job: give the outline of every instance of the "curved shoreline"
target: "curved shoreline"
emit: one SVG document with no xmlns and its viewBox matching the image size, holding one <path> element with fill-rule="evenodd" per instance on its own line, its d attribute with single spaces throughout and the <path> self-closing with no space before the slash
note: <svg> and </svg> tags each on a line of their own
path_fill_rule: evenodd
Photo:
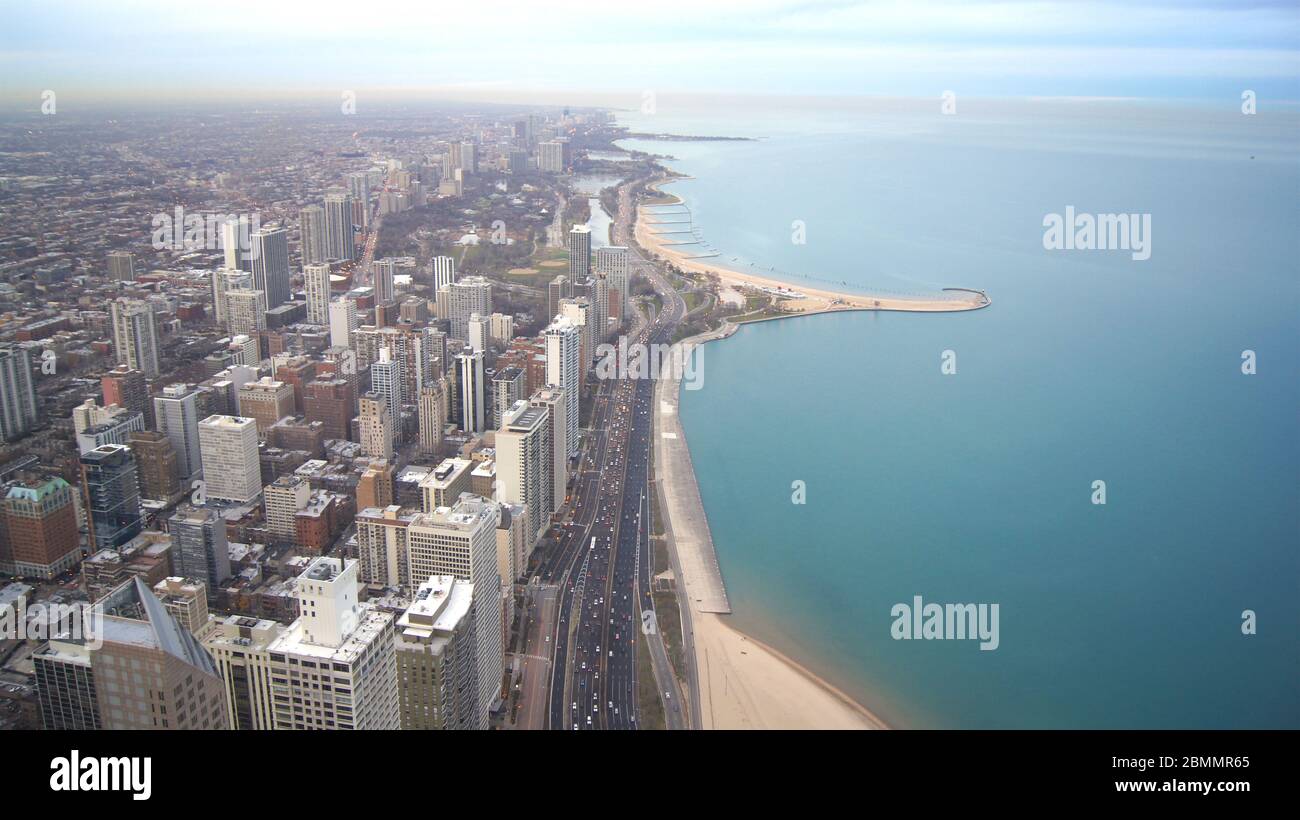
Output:
<svg viewBox="0 0 1300 820">
<path fill-rule="evenodd" d="M 684 431 L 679 418 L 681 383 L 672 377 L 661 379 L 656 389 L 653 426 L 656 474 L 668 548 L 679 587 L 679 605 L 684 599 L 683 628 L 694 650 L 695 704 L 700 728 L 835 729 L 881 729 L 890 727 L 853 698 L 790 657 L 727 623 L 726 614 L 731 612 Z M 689 355 L 695 346 L 731 337 L 744 324 L 831 312 L 881 310 L 913 312 L 956 312 L 982 309 L 992 303 L 985 292 L 966 288 L 943 288 L 949 292 L 970 294 L 966 299 L 933 299 L 862 295 L 795 287 L 790 283 L 694 261 L 660 242 L 645 226 L 639 205 L 634 210 L 633 234 L 638 245 L 683 270 L 717 276 L 722 284 L 753 287 L 778 295 L 789 290 L 780 314 L 739 322 L 724 320 L 722 327 L 681 340 L 675 346 L 681 356 Z M 645 187 L 680 204 L 681 198 L 658 189 L 671 178 L 652 181 Z"/>
</svg>

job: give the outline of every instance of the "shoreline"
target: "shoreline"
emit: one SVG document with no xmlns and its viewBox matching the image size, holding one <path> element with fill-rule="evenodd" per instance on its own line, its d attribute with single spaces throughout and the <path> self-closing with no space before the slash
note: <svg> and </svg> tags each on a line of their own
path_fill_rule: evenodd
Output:
<svg viewBox="0 0 1300 820">
<path fill-rule="evenodd" d="M 859 702 L 800 663 L 728 622 L 731 609 L 723 584 L 686 439 L 677 410 L 681 394 L 680 380 L 667 376 L 656 384 L 653 424 L 655 472 L 667 545 L 677 586 L 679 608 L 683 607 L 683 637 L 694 650 L 688 664 L 697 682 L 690 711 L 695 729 L 887 729 L 888 725 Z M 696 345 L 731 337 L 741 326 L 728 322 L 722 328 L 677 342 L 685 355 Z M 690 678 L 690 670 L 677 670 L 680 676 Z"/>
<path fill-rule="evenodd" d="M 737 271 L 727 267 L 690 258 L 684 252 L 663 244 L 658 237 L 647 229 L 638 204 L 634 227 L 634 238 L 641 248 L 660 257 L 681 270 L 717 276 L 722 283 L 759 288 L 770 293 L 781 290 L 794 292 L 795 297 L 786 297 L 782 307 L 792 315 L 809 315 L 828 312 L 862 310 L 881 310 L 911 312 L 958 312 L 983 309 L 992 303 L 985 292 L 964 288 L 942 288 L 946 291 L 969 294 L 964 298 L 947 299 L 881 295 L 854 294 L 816 287 L 805 287 L 778 278 Z M 671 197 L 675 202 L 656 203 L 657 207 L 683 203 L 677 195 L 661 191 L 660 186 L 674 182 L 674 177 L 647 182 L 646 189 L 664 197 Z"/>
<path fill-rule="evenodd" d="M 654 415 L 655 468 L 669 553 L 678 585 L 679 607 L 684 603 L 683 632 L 694 652 L 691 661 L 697 688 L 691 712 L 698 718 L 698 728 L 741 729 L 886 729 L 890 727 L 858 701 L 785 654 L 728 623 L 729 605 L 684 431 L 679 420 L 680 381 L 668 377 L 656 385 Z M 750 320 L 754 322 L 843 311 L 884 310 L 915 312 L 954 312 L 982 309 L 992 303 L 983 291 L 961 288 L 944 288 L 950 292 L 968 295 L 964 298 L 935 299 L 851 294 L 816 288 L 803 288 L 782 280 L 746 273 L 695 260 L 663 243 L 647 229 L 638 204 L 634 211 L 633 236 L 641 248 L 686 271 L 716 276 L 723 285 L 757 288 L 766 292 L 796 291 L 781 305 L 788 313 Z M 724 321 L 722 327 L 677 342 L 683 356 L 696 346 L 731 337 L 744 323 Z M 681 197 L 661 191 L 659 186 L 673 181 L 672 177 L 647 183 L 647 189 L 674 200 L 661 205 L 681 203 Z"/>
</svg>

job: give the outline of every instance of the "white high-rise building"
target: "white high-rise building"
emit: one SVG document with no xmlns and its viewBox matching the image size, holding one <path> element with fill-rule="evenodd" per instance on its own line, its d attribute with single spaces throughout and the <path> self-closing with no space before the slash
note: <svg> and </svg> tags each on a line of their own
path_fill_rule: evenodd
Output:
<svg viewBox="0 0 1300 820">
<path fill-rule="evenodd" d="M 122 299 L 112 302 L 110 308 L 113 330 L 116 361 L 133 369 L 142 371 L 149 378 L 157 377 L 160 371 L 159 348 L 153 310 L 149 304 L 143 301 Z"/>
<path fill-rule="evenodd" d="M 455 264 L 454 256 L 438 256 L 433 259 L 433 289 L 435 293 L 445 285 L 450 285 L 456 281 Z"/>
<path fill-rule="evenodd" d="M 564 389 L 565 395 L 567 433 L 566 437 L 567 453 L 570 458 L 578 453 L 578 432 L 581 365 L 581 331 L 570 319 L 561 316 L 543 331 L 547 349 L 547 385 Z"/>
<path fill-rule="evenodd" d="M 564 170 L 564 145 L 557 141 L 548 141 L 538 144 L 538 160 L 539 168 L 543 173 L 562 174 Z"/>
<path fill-rule="evenodd" d="M 226 326 L 231 333 L 237 335 L 256 336 L 258 332 L 266 328 L 265 317 L 267 308 L 265 294 L 260 290 L 241 290 L 226 291 Z"/>
<path fill-rule="evenodd" d="M 257 424 L 253 418 L 219 415 L 212 415 L 201 421 L 198 426 L 206 497 L 213 499 L 245 503 L 257 498 L 261 491 L 261 484 Z"/>
<path fill-rule="evenodd" d="M 271 661 L 270 700 L 274 705 L 274 727 L 279 730 L 396 729 L 400 727 L 394 644 L 394 615 L 359 601 L 358 561 L 318 556 L 297 579 L 299 618 L 266 648 Z"/>
<path fill-rule="evenodd" d="M 482 351 L 460 353 L 456 358 L 457 398 L 459 402 L 459 416 L 461 423 L 461 429 L 468 433 L 483 433 L 486 429 L 486 418 L 488 411 Z"/>
<path fill-rule="evenodd" d="M 203 465 L 200 454 L 198 403 L 198 392 L 191 384 L 173 384 L 164 387 L 161 395 L 153 398 L 154 416 L 157 431 L 166 435 L 176 453 L 179 478 L 183 484 L 202 476 Z"/>
<path fill-rule="evenodd" d="M 381 397 L 384 402 L 390 420 L 395 431 L 400 429 L 401 409 L 404 402 L 404 385 L 403 370 L 399 361 L 394 360 L 388 347 L 380 347 L 378 351 L 379 359 L 370 364 L 372 392 Z"/>
<path fill-rule="evenodd" d="M 520 400 L 508 411 L 496 436 L 496 472 L 500 496 L 498 500 L 522 505 L 526 511 L 527 521 L 526 531 L 529 543 L 534 542 L 545 529 L 554 510 L 552 506 L 554 500 L 553 479 L 554 468 L 549 413 L 547 407 L 531 405 L 528 401 Z"/>
<path fill-rule="evenodd" d="M 288 232 L 285 228 L 261 229 L 251 235 L 251 260 L 254 290 L 262 291 L 265 295 L 266 310 L 272 309 L 290 301 L 290 268 L 288 248 Z"/>
<path fill-rule="evenodd" d="M 347 298 L 339 298 L 330 302 L 328 307 L 331 347 L 351 348 L 352 334 L 359 326 L 355 302 Z"/>
<path fill-rule="evenodd" d="M 509 314 L 493 313 L 490 318 L 490 337 L 493 342 L 506 347 L 514 336 L 514 316 Z"/>
<path fill-rule="evenodd" d="M 470 316 L 467 326 L 467 339 L 472 350 L 485 353 L 489 348 L 491 322 L 490 317 L 475 313 Z"/>
<path fill-rule="evenodd" d="M 579 329 L 581 338 L 580 347 L 580 374 L 584 376 L 592 368 L 596 343 L 595 318 L 590 299 L 584 296 L 562 299 L 560 303 L 560 315 L 567 318 Z"/>
<path fill-rule="evenodd" d="M 221 233 L 221 244 L 223 252 L 223 267 L 229 270 L 245 270 L 243 263 L 246 255 L 246 240 L 250 226 L 246 219 L 229 219 L 222 224 Z"/>
<path fill-rule="evenodd" d="M 458 280 L 449 285 L 448 300 L 448 318 L 450 322 L 450 335 L 457 339 L 468 340 L 468 323 L 471 316 L 476 313 L 483 317 L 491 314 L 491 281 L 482 276 L 470 276 Z"/>
<path fill-rule="evenodd" d="M 228 324 L 227 296 L 230 291 L 237 290 L 251 290 L 252 284 L 252 273 L 224 268 L 219 268 L 212 272 L 211 288 L 213 301 L 214 319 L 217 323 L 224 326 Z"/>
<path fill-rule="evenodd" d="M 537 390 L 529 399 L 530 405 L 547 408 L 551 443 L 551 481 L 553 496 L 550 507 L 552 512 L 562 509 L 566 498 L 568 471 L 568 458 L 567 391 L 557 387 L 545 387 Z"/>
<path fill-rule="evenodd" d="M 296 514 L 307 507 L 311 499 L 312 491 L 310 484 L 305 478 L 295 475 L 286 475 L 278 478 L 263 489 L 263 500 L 266 530 L 279 541 L 294 542 L 297 536 L 296 521 Z"/>
<path fill-rule="evenodd" d="M 480 708 L 489 707 L 499 695 L 502 680 L 504 643 L 496 531 L 500 510 L 496 502 L 466 493 L 453 505 L 416 516 L 407 529 L 410 578 L 450 575 L 475 585 L 475 622 Z"/>
<path fill-rule="evenodd" d="M 307 264 L 303 269 L 306 300 L 307 321 L 312 324 L 321 325 L 329 325 L 330 285 L 330 267 L 326 264 Z"/>
</svg>

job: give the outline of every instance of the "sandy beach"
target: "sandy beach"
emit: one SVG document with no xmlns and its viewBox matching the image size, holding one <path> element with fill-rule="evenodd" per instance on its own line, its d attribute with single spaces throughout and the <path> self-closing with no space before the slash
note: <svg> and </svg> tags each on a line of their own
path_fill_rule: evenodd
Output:
<svg viewBox="0 0 1300 820">
<path fill-rule="evenodd" d="M 675 246 L 665 246 L 659 236 L 649 230 L 647 221 L 639 211 L 635 224 L 635 239 L 641 247 L 658 255 L 682 270 L 705 274 L 717 275 L 723 284 L 795 291 L 801 298 L 790 298 L 782 304 L 784 310 L 801 313 L 825 312 L 835 310 L 882 310 L 920 312 L 950 312 L 972 310 L 986 307 L 989 303 L 987 296 L 977 291 L 951 291 L 948 298 L 927 299 L 922 297 L 853 294 L 796 284 L 754 273 L 740 272 L 703 260 L 688 258 L 688 253 Z M 675 195 L 659 190 L 658 186 L 672 180 L 662 180 L 646 187 L 674 200 L 656 204 L 665 206 L 681 202 Z"/>
</svg>

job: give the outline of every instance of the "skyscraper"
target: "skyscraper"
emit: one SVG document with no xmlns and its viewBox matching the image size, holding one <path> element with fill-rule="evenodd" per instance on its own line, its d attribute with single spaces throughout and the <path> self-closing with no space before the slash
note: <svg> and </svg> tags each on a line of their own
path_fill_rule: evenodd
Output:
<svg viewBox="0 0 1300 820">
<path fill-rule="evenodd" d="M 223 415 L 212 415 L 198 423 L 206 495 L 208 499 L 245 503 L 256 498 L 261 491 L 261 483 L 257 423 L 252 418 Z"/>
<path fill-rule="evenodd" d="M 339 298 L 330 302 L 328 307 L 331 347 L 351 348 L 351 334 L 359 327 L 355 301 L 347 298 Z"/>
<path fill-rule="evenodd" d="M 176 452 L 179 480 L 187 485 L 194 479 L 202 476 L 202 464 L 200 453 L 198 392 L 192 384 L 173 384 L 165 387 L 162 394 L 153 399 L 157 430 L 167 436 Z"/>
<path fill-rule="evenodd" d="M 468 323 L 471 316 L 476 313 L 482 316 L 488 316 L 492 312 L 491 297 L 491 281 L 482 276 L 470 276 L 455 281 L 449 286 L 448 301 L 448 315 L 439 317 L 449 319 L 451 337 L 468 341 Z"/>
<path fill-rule="evenodd" d="M 172 540 L 171 558 L 174 571 L 178 575 L 203 581 L 208 589 L 215 590 L 220 588 L 231 576 L 225 521 L 217 510 L 184 506 L 169 518 L 169 527 Z"/>
<path fill-rule="evenodd" d="M 222 683 L 212 659 L 190 632 L 182 627 L 137 575 L 96 603 L 106 613 L 97 624 L 103 640 L 99 647 L 63 636 L 52 640 L 33 656 L 43 728 L 47 729 L 220 730 L 228 727 Z"/>
<path fill-rule="evenodd" d="M 569 254 L 569 277 L 572 281 L 580 283 L 585 282 L 591 273 L 591 235 L 590 228 L 585 225 L 574 225 L 569 232 L 567 239 L 567 246 Z"/>
<path fill-rule="evenodd" d="M 627 248 L 619 246 L 607 246 L 594 250 L 594 268 L 597 274 L 603 274 L 607 277 L 609 290 L 609 315 L 615 318 L 617 326 L 625 326 L 630 302 L 630 256 Z"/>
<path fill-rule="evenodd" d="M 580 331 L 569 318 L 559 317 L 543 331 L 547 349 L 547 385 L 561 388 L 565 391 L 567 432 L 566 441 L 569 458 L 578 454 L 578 428 L 579 412 L 581 336 Z"/>
<path fill-rule="evenodd" d="M 127 445 L 106 444 L 81 455 L 80 460 L 82 479 L 83 504 L 88 520 L 88 532 L 91 552 L 101 549 L 110 549 L 120 546 L 139 534 L 143 526 L 135 458 Z"/>
<path fill-rule="evenodd" d="M 567 391 L 557 387 L 545 387 L 537 390 L 529 399 L 530 405 L 547 408 L 551 443 L 551 481 L 553 496 L 550 506 L 552 512 L 560 510 L 565 503 L 568 473 L 568 432 L 567 416 L 568 412 Z"/>
<path fill-rule="evenodd" d="M 325 194 L 326 253 L 329 259 L 349 260 L 354 258 L 355 250 L 355 230 L 353 197 L 342 189 L 333 189 Z"/>
<path fill-rule="evenodd" d="M 396 729 L 400 726 L 394 642 L 394 615 L 358 601 L 358 561 L 318 556 L 297 579 L 299 618 L 266 648 L 271 661 L 270 700 L 274 705 L 274 726 L 278 730 Z M 322 678 L 328 675 L 329 685 L 322 685 Z"/>
<path fill-rule="evenodd" d="M 285 228 L 260 229 L 251 235 L 251 259 L 254 290 L 261 291 L 265 294 L 265 310 L 274 309 L 290 300 L 290 269 L 288 249 L 288 232 Z"/>
<path fill-rule="evenodd" d="M 133 255 L 127 251 L 113 251 L 108 254 L 108 276 L 113 281 L 126 282 L 134 281 L 135 276 Z"/>
<path fill-rule="evenodd" d="M 360 399 L 359 425 L 361 442 L 364 454 L 373 458 L 391 459 L 394 454 L 392 424 L 385 398 L 372 392 Z"/>
<path fill-rule="evenodd" d="M 395 433 L 400 428 L 401 410 L 403 404 L 404 382 L 401 363 L 393 359 L 389 348 L 383 346 L 379 351 L 379 359 L 370 365 L 372 392 L 380 396 L 384 402 Z"/>
<path fill-rule="evenodd" d="M 559 315 L 562 300 L 573 296 L 572 280 L 562 274 L 557 276 L 548 284 L 547 319 L 549 322 Z"/>
<path fill-rule="evenodd" d="M 480 704 L 479 695 L 474 584 L 446 575 L 428 578 L 416 589 L 415 600 L 397 620 L 396 666 L 401 728 L 409 730 L 445 729 L 460 730 L 488 728 L 489 704 Z"/>
<path fill-rule="evenodd" d="M 300 210 L 300 226 L 301 242 L 300 253 L 303 267 L 324 262 L 327 258 L 326 253 L 326 238 L 325 211 L 320 205 L 310 205 Z"/>
<path fill-rule="evenodd" d="M 475 313 L 470 316 L 467 326 L 467 338 L 470 348 L 483 353 L 489 349 L 490 332 L 491 327 L 490 316 Z"/>
<path fill-rule="evenodd" d="M 327 264 L 307 264 L 303 269 L 306 298 L 307 321 L 312 324 L 321 325 L 329 325 L 330 283 L 330 270 Z"/>
<path fill-rule="evenodd" d="M 223 268 L 218 268 L 212 272 L 212 281 L 211 285 L 214 313 L 214 319 L 219 325 L 228 326 L 228 292 L 235 290 L 252 290 L 252 277 L 251 273 Z"/>
<path fill-rule="evenodd" d="M 421 389 L 418 401 L 418 427 L 420 452 L 425 455 L 436 455 L 440 453 L 444 440 L 444 427 L 446 422 L 447 383 L 445 377 L 441 377 Z"/>
<path fill-rule="evenodd" d="M 433 274 L 433 289 L 435 293 L 445 285 L 449 285 L 456 281 L 455 264 L 454 256 L 437 256 L 432 260 Z"/>
<path fill-rule="evenodd" d="M 488 411 L 486 404 L 486 388 L 484 383 L 483 352 L 476 351 L 458 354 L 456 358 L 456 393 L 459 409 L 460 426 L 466 433 L 483 433 L 486 429 L 486 419 Z"/>
<path fill-rule="evenodd" d="M 554 465 L 548 409 L 522 400 L 515 403 L 506 414 L 501 427 L 496 434 L 496 467 L 501 501 L 519 504 L 525 508 L 527 519 L 526 531 L 529 543 L 533 543 L 549 524 L 554 499 L 553 484 Z"/>
<path fill-rule="evenodd" d="M 231 271 L 248 270 L 246 262 L 247 235 L 250 228 L 249 224 L 246 220 L 238 219 L 230 219 L 222 224 L 221 233 L 221 242 L 223 253 L 223 267 Z"/>
<path fill-rule="evenodd" d="M 38 412 L 30 356 L 24 348 L 11 344 L 2 344 L 0 348 L 0 437 L 7 441 L 15 440 L 27 434 L 37 424 Z"/>
<path fill-rule="evenodd" d="M 491 380 L 492 392 L 492 406 L 491 429 L 500 429 L 508 412 L 517 401 L 525 398 L 526 373 L 518 367 L 509 366 L 501 369 L 494 373 Z"/>
<path fill-rule="evenodd" d="M 359 226 L 364 230 L 369 230 L 370 224 L 369 202 L 370 186 L 368 173 L 362 172 L 350 172 L 346 177 L 349 192 L 352 198 L 353 216 L 353 223 Z"/>
<path fill-rule="evenodd" d="M 113 329 L 116 360 L 120 363 L 141 371 L 149 378 L 156 377 L 160 373 L 158 342 L 153 311 L 149 304 L 141 301 L 121 299 L 113 302 L 110 309 Z"/>
<path fill-rule="evenodd" d="M 241 335 L 253 337 L 266 328 L 266 295 L 262 290 L 240 289 L 232 289 L 226 291 L 226 327 L 232 335 Z"/>
<path fill-rule="evenodd" d="M 407 529 L 410 568 L 409 577 L 413 579 L 449 575 L 474 585 L 476 659 L 480 710 L 489 708 L 500 692 L 503 668 L 504 637 L 502 631 L 500 580 L 497 561 L 496 528 L 500 512 L 495 502 L 465 493 L 452 506 L 439 508 L 416 516 Z"/>
<path fill-rule="evenodd" d="M 0 531 L 9 534 L 7 539 L 0 537 L 0 571 L 21 577 L 51 579 L 77 565 L 81 557 L 74 489 L 60 477 L 20 479 L 13 483 L 0 501 Z"/>
<path fill-rule="evenodd" d="M 539 169 L 544 173 L 561 174 L 565 171 L 564 158 L 564 145 L 556 141 L 548 141 L 538 144 L 538 152 Z"/>
</svg>

